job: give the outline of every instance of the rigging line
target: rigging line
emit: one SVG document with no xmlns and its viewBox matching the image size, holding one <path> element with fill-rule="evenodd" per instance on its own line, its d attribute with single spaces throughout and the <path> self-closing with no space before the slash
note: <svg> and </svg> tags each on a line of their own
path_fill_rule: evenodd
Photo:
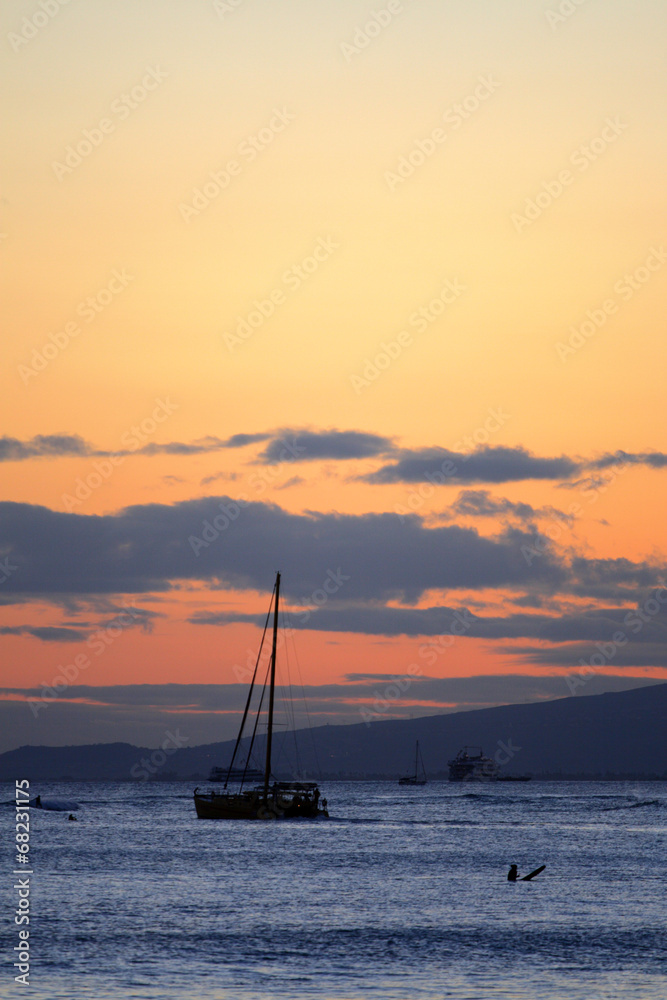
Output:
<svg viewBox="0 0 667 1000">
<path fill-rule="evenodd" d="M 236 756 L 241 740 L 251 701 L 258 667 L 270 618 L 271 609 L 273 602 L 273 598 L 268 612 L 264 627 L 253 674 L 241 724 L 234 749 L 226 778 L 223 787 L 227 788 L 229 780 Z M 241 781 L 241 788 L 243 787 L 243 783 L 247 769 L 248 763 L 247 758 Z"/>
<path fill-rule="evenodd" d="M 288 644 L 289 632 L 288 611 L 283 612 L 283 630 L 282 634 L 283 638 L 285 671 L 287 683 L 282 686 L 286 693 L 283 698 L 285 714 L 288 726 L 292 726 L 293 730 L 295 723 L 295 719 L 292 693 L 291 676 L 289 658 L 289 648 Z"/>
<path fill-rule="evenodd" d="M 281 609 L 280 620 L 282 627 L 279 641 L 284 653 L 280 662 L 285 664 L 285 669 L 277 667 L 278 688 L 281 692 L 280 701 L 281 712 L 285 721 L 277 722 L 274 715 L 274 730 L 281 726 L 285 726 L 285 732 L 281 733 L 276 743 L 273 759 L 278 762 L 282 761 L 295 781 L 299 774 L 295 774 L 293 761 L 286 751 L 286 745 L 290 732 L 290 725 L 293 734 L 295 716 L 292 701 L 291 679 L 289 665 L 289 652 L 287 644 L 287 639 L 289 630 L 286 626 L 286 618 L 287 612 Z M 298 749 L 297 751 L 297 767 L 298 765 Z M 278 735 L 274 731 L 274 736 Z"/>
<path fill-rule="evenodd" d="M 244 778 L 249 764 L 252 753 L 260 716 L 265 693 L 268 682 L 270 669 L 270 661 L 267 667 L 267 669 L 260 699 L 258 707 L 250 743 L 248 750 L 244 772 Z M 258 764 L 257 760 L 255 763 Z"/>
<path fill-rule="evenodd" d="M 289 666 L 289 649 L 287 641 L 285 643 L 285 660 L 287 667 L 288 679 L 289 705 L 295 754 L 296 774 L 297 779 L 302 776 L 302 771 L 296 732 L 296 714 L 294 706 L 294 700 L 292 691 L 291 678 Z M 291 623 L 291 619 L 288 612 L 284 612 L 283 617 L 285 624 L 285 634 L 291 637 L 296 659 L 296 652 L 293 635 L 293 629 Z"/>
<path fill-rule="evenodd" d="M 321 768 L 318 756 L 317 749 L 313 734 L 313 729 L 304 688 L 302 676 L 296 643 L 293 638 L 294 653 L 303 703 L 307 720 L 307 725 L 310 735 L 314 758 L 317 777 L 321 778 Z"/>
</svg>

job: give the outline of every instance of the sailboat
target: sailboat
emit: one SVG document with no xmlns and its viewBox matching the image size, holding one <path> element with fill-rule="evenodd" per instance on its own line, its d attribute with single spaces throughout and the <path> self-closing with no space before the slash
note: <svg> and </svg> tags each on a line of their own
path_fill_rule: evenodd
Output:
<svg viewBox="0 0 667 1000">
<path fill-rule="evenodd" d="M 399 785 L 419 786 L 427 784 L 426 774 L 419 747 L 419 741 L 416 742 L 414 774 L 402 777 L 398 781 Z M 421 764 L 421 774 L 419 770 L 419 764 Z"/>
<path fill-rule="evenodd" d="M 322 799 L 316 782 L 281 782 L 272 780 L 271 760 L 272 750 L 274 704 L 280 585 L 281 575 L 277 572 L 272 601 L 273 613 L 272 642 L 268 681 L 269 697 L 267 717 L 266 751 L 262 783 L 250 789 L 243 790 L 243 781 L 238 791 L 227 791 L 228 782 L 232 779 L 235 762 L 248 716 L 261 653 L 261 646 L 255 667 L 236 743 L 223 789 L 204 792 L 195 787 L 194 800 L 197 817 L 204 819 L 231 819 L 270 820 L 274 819 L 315 818 L 328 815 L 326 799 Z M 250 747 L 246 756 L 249 761 L 266 690 L 266 682 L 258 706 Z M 264 634 L 268 626 L 268 616 Z"/>
</svg>

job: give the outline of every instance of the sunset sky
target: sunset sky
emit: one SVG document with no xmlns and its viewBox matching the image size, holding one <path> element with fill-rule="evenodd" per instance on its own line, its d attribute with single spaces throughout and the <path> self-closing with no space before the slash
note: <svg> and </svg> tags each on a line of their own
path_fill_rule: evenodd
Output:
<svg viewBox="0 0 667 1000">
<path fill-rule="evenodd" d="M 667 680 L 667 579 L 664 302 L 667 283 L 665 2 L 522 0 L 95 0 L 14 0 L 1 8 L 5 105 L 1 242 L 4 311 L 0 531 L 1 752 L 21 745 L 127 741 L 157 747 L 176 726 L 192 745 L 233 737 L 277 570 L 294 631 L 281 661 L 305 690 L 312 724 L 349 723 L 597 693 Z"/>
</svg>

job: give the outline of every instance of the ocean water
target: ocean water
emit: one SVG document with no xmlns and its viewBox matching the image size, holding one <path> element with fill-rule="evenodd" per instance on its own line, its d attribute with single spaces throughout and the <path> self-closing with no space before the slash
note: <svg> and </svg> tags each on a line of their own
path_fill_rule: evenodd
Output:
<svg viewBox="0 0 667 1000">
<path fill-rule="evenodd" d="M 30 810 L 30 996 L 52 1000 L 138 998 L 149 1000 L 256 1000 L 274 998 L 462 1000 L 640 1000 L 667 997 L 667 970 L 665 894 L 667 787 L 660 782 L 451 784 L 436 781 L 420 788 L 403 788 L 393 783 L 321 783 L 332 815 L 329 821 L 260 823 L 205 821 L 195 817 L 190 783 L 34 783 L 30 793 L 79 801 L 76 824 L 65 813 Z M 6 957 L 17 942 L 13 804 L 0 809 L 4 863 L 3 913 Z M 26 987 L 13 981 L 12 958 L 2 966 L 0 997 L 27 996 Z M 543 863 L 547 869 L 533 882 L 508 884 L 505 873 L 513 861 L 523 874 Z M 0 801 L 13 801 L 13 787 L 3 784 Z"/>
</svg>

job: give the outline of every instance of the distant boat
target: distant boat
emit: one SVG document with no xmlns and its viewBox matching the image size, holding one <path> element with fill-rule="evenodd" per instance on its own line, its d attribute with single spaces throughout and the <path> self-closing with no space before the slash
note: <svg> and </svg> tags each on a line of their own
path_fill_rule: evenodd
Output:
<svg viewBox="0 0 667 1000">
<path fill-rule="evenodd" d="M 500 770 L 497 763 L 484 755 L 481 747 L 466 746 L 459 751 L 456 757 L 448 762 L 449 774 L 449 781 L 458 782 L 466 781 L 483 782 L 494 781 L 498 779 Z"/>
<path fill-rule="evenodd" d="M 269 820 L 273 819 L 314 818 L 328 815 L 325 798 L 320 801 L 320 792 L 316 782 L 279 782 L 272 779 L 271 764 L 278 627 L 280 585 L 281 573 L 277 573 L 272 602 L 273 616 L 272 646 L 269 666 L 266 753 L 262 784 L 247 790 L 243 790 L 243 779 L 239 791 L 227 791 L 227 785 L 230 777 L 225 778 L 223 790 L 204 792 L 195 787 L 194 801 L 197 817 L 207 819 L 233 819 Z M 250 707 L 262 646 L 257 660 L 231 762 L 229 772 L 233 770 Z M 249 761 L 267 686 L 265 681 L 256 715 L 251 742 L 247 755 Z M 268 617 L 265 632 L 268 626 Z"/>
<path fill-rule="evenodd" d="M 414 770 L 414 774 L 402 777 L 398 781 L 399 785 L 408 786 L 421 786 L 427 784 L 427 779 L 425 770 L 419 747 L 419 741 L 416 741 L 415 761 Z M 421 765 L 421 773 L 418 766 Z"/>
</svg>

